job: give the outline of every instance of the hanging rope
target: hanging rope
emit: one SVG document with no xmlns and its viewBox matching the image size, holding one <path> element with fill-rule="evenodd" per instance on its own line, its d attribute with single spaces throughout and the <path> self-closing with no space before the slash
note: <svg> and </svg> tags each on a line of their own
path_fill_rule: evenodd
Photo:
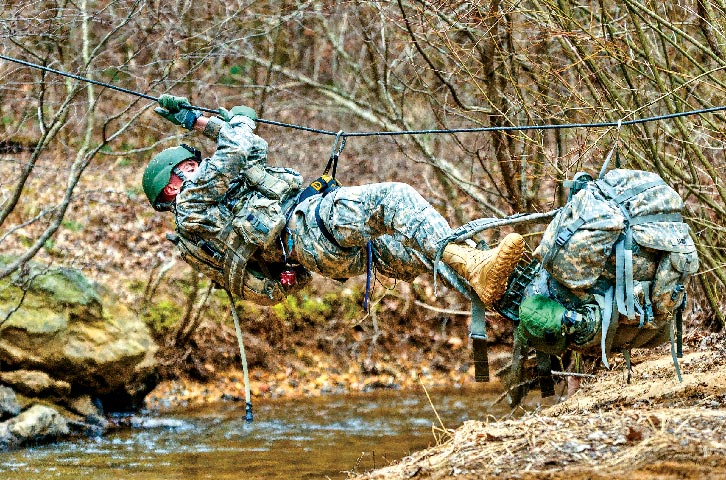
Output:
<svg viewBox="0 0 726 480">
<path fill-rule="evenodd" d="M 239 347 L 241 360 L 243 371 L 246 407 L 245 412 L 245 417 L 246 423 L 251 423 L 253 419 L 250 384 L 249 377 L 248 366 L 243 341 L 239 318 L 233 297 L 229 290 L 225 289 L 228 296 L 233 317 L 235 329 Z"/>
<path fill-rule="evenodd" d="M 551 124 L 464 128 L 412 130 L 390 131 L 345 132 L 320 129 L 294 124 L 262 119 L 256 119 L 258 123 L 266 124 L 337 137 L 342 137 L 343 141 L 348 137 L 390 136 L 436 134 L 469 133 L 503 131 L 554 130 L 581 128 L 604 128 L 615 127 L 619 129 L 623 126 L 633 125 L 716 112 L 726 110 L 726 105 L 629 120 L 619 119 L 615 121 L 588 123 Z M 88 78 L 0 54 L 0 59 L 93 84 L 154 101 L 159 101 L 157 97 Z M 218 114 L 218 110 L 194 106 L 183 107 L 209 113 Z"/>
</svg>

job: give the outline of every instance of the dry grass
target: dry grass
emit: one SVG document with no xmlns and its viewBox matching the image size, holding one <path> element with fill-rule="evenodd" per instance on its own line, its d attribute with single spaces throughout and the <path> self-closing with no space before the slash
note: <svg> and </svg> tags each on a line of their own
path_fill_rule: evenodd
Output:
<svg viewBox="0 0 726 480">
<path fill-rule="evenodd" d="M 677 383 L 670 360 L 647 352 L 638 352 L 632 383 L 624 384 L 622 371 L 610 371 L 584 386 L 572 397 L 554 406 L 513 419 L 469 421 L 453 433 L 450 441 L 406 458 L 394 465 L 357 477 L 361 479 L 447 478 L 692 478 L 726 478 L 726 350 L 722 340 L 718 348 L 690 352 L 683 358 L 684 382 Z"/>
</svg>

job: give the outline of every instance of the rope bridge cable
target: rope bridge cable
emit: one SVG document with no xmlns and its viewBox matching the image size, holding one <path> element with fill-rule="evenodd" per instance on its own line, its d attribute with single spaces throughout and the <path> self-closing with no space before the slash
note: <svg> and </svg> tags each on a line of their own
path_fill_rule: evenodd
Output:
<svg viewBox="0 0 726 480">
<path fill-rule="evenodd" d="M 578 123 L 510 126 L 415 130 L 343 132 L 321 129 L 295 124 L 263 119 L 256 119 L 258 123 L 266 124 L 331 136 L 344 137 L 392 136 L 434 134 L 473 133 L 499 131 L 555 130 L 578 128 L 597 128 L 618 127 L 653 122 L 688 116 L 698 115 L 726 110 L 726 105 L 629 120 L 621 120 L 592 123 Z M 0 59 L 93 84 L 154 101 L 159 101 L 157 97 L 74 74 L 0 54 Z M 193 106 L 183 107 L 209 113 L 218 114 L 219 110 Z"/>
</svg>

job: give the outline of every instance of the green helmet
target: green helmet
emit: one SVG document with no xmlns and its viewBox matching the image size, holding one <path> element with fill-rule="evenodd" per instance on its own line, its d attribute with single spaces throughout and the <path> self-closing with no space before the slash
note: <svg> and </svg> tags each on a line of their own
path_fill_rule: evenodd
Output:
<svg viewBox="0 0 726 480">
<path fill-rule="evenodd" d="M 193 158 L 199 161 L 201 157 L 200 152 L 186 145 L 183 145 L 175 147 L 167 148 L 153 157 L 145 169 L 142 179 L 142 185 L 145 193 L 151 205 L 157 210 L 163 210 L 156 201 L 157 197 L 169 182 L 174 167 L 186 159 Z"/>
</svg>

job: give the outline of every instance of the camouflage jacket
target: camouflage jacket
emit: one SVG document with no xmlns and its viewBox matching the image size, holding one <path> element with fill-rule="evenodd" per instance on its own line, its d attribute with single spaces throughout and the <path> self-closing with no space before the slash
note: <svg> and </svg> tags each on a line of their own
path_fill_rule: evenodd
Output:
<svg viewBox="0 0 726 480">
<path fill-rule="evenodd" d="M 197 176 L 184 182 L 176 200 L 175 211 L 176 231 L 186 245 L 177 244 L 185 261 L 237 295 L 261 303 L 277 303 L 285 292 L 279 281 L 279 273 L 284 267 L 283 254 L 279 238 L 286 221 L 286 213 L 294 203 L 302 185 L 302 176 L 293 170 L 267 166 L 267 142 L 253 133 L 255 121 L 243 116 L 234 116 L 229 123 L 214 117 L 210 119 L 204 134 L 217 142 L 217 149 L 211 157 L 201 162 Z M 255 294 L 261 294 L 264 298 L 257 298 Z"/>
</svg>

